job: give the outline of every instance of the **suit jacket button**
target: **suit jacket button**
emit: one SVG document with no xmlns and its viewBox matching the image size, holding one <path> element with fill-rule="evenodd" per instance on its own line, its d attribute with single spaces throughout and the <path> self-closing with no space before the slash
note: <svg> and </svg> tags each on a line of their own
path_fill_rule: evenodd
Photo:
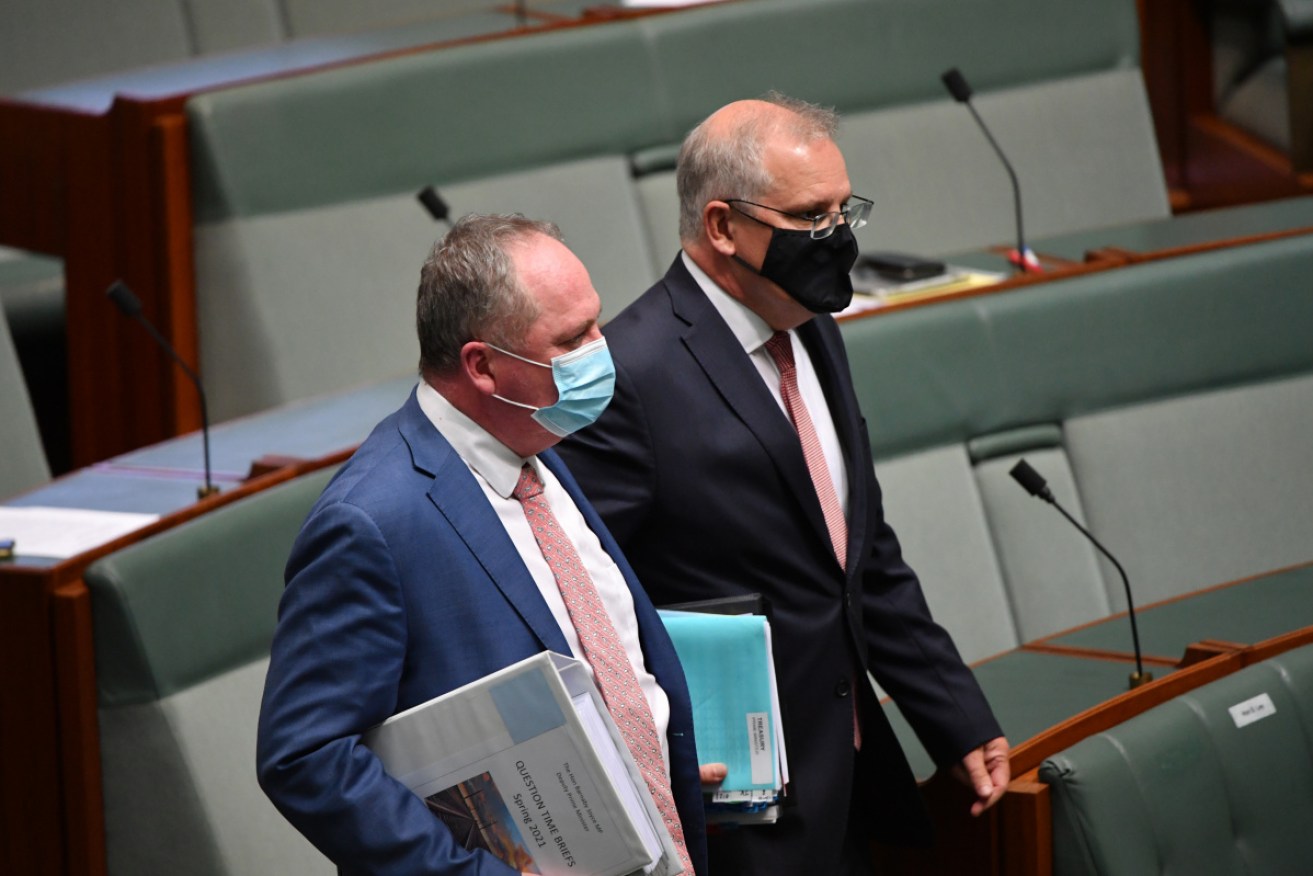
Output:
<svg viewBox="0 0 1313 876">
<path fill-rule="evenodd" d="M 834 690 L 836 696 L 841 698 L 849 696 L 850 692 L 850 685 L 849 680 L 845 678 L 841 678 L 835 686 Z"/>
</svg>

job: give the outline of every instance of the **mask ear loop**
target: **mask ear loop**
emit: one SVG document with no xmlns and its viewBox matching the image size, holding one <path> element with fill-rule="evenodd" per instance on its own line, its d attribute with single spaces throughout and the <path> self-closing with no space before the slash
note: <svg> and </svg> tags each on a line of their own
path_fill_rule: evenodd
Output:
<svg viewBox="0 0 1313 876">
<path fill-rule="evenodd" d="M 530 364 L 551 369 L 552 365 L 538 362 L 517 354 L 486 341 L 480 341 L 490 348 L 500 353 Z M 543 408 L 512 400 L 496 393 L 491 393 L 493 398 L 503 402 L 535 413 Z"/>
<path fill-rule="evenodd" d="M 503 354 L 527 363 L 535 365 L 539 367 L 550 368 L 554 367 L 549 363 L 542 363 L 525 357 L 510 351 L 506 350 L 486 341 L 481 341 L 487 346 Z"/>
</svg>

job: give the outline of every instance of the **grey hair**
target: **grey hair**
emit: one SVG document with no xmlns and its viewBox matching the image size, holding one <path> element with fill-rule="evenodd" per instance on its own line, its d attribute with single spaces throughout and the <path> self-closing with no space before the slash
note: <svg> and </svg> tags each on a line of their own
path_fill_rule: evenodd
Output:
<svg viewBox="0 0 1313 876">
<path fill-rule="evenodd" d="M 447 374 L 456 368 L 463 345 L 476 338 L 510 348 L 515 347 L 539 315 L 538 304 L 521 286 L 508 250 L 539 233 L 561 242 L 563 236 L 555 223 L 528 219 L 519 214 L 468 215 L 461 218 L 433 247 L 422 268 L 418 289 L 416 326 L 420 345 L 419 371 L 424 374 Z"/>
<path fill-rule="evenodd" d="M 823 139 L 834 140 L 840 118 L 834 110 L 771 91 L 760 99 L 788 111 L 788 115 L 757 113 L 750 115 L 725 135 L 713 134 L 706 119 L 692 130 L 683 142 L 677 161 L 676 180 L 680 206 L 679 232 L 682 241 L 695 241 L 702 233 L 702 209 L 712 200 L 728 198 L 757 199 L 775 183 L 764 168 L 762 158 L 767 143 L 772 136 L 785 135 L 805 143 Z"/>
</svg>

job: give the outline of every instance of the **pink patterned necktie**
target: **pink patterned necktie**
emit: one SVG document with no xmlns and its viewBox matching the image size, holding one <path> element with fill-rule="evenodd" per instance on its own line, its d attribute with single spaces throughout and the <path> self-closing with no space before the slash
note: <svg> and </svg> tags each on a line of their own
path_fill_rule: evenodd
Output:
<svg viewBox="0 0 1313 876">
<path fill-rule="evenodd" d="M 816 429 L 801 396 L 797 381 L 797 373 L 790 336 L 787 332 L 777 331 L 764 345 L 776 364 L 781 375 L 780 390 L 786 408 L 798 435 L 809 472 L 820 503 L 835 554 L 841 566 L 846 569 L 847 537 L 847 525 Z M 861 750 L 861 734 L 857 711 L 856 690 L 853 692 L 853 730 L 854 748 Z"/>
<path fill-rule="evenodd" d="M 776 363 L 781 375 L 780 390 L 785 406 L 798 434 L 809 473 L 818 497 L 835 554 L 841 566 L 846 567 L 847 539 L 847 525 L 817 432 L 800 393 L 790 337 L 787 332 L 777 332 L 766 342 L 765 347 Z"/>
<path fill-rule="evenodd" d="M 512 495 L 519 501 L 542 554 L 555 578 L 565 606 L 575 629 L 586 659 L 592 668 L 602 697 L 636 762 L 672 838 L 685 872 L 691 876 L 693 871 L 664 763 L 653 717 L 634 670 L 596 589 L 575 548 L 562 530 L 543 493 L 543 484 L 531 464 L 526 463 Z"/>
</svg>

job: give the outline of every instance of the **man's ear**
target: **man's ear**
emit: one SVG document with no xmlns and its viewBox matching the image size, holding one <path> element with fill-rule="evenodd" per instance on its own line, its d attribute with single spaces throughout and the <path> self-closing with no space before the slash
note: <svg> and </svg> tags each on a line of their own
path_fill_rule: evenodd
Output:
<svg viewBox="0 0 1313 876">
<path fill-rule="evenodd" d="M 731 219 L 733 211 L 725 201 L 712 200 L 704 206 L 702 216 L 705 234 L 712 247 L 720 254 L 727 257 L 735 255 L 737 251 Z"/>
<path fill-rule="evenodd" d="M 490 348 L 483 341 L 469 341 L 461 348 L 458 366 L 464 377 L 477 389 L 485 395 L 492 395 L 496 390 L 496 383 L 491 364 Z"/>
</svg>

